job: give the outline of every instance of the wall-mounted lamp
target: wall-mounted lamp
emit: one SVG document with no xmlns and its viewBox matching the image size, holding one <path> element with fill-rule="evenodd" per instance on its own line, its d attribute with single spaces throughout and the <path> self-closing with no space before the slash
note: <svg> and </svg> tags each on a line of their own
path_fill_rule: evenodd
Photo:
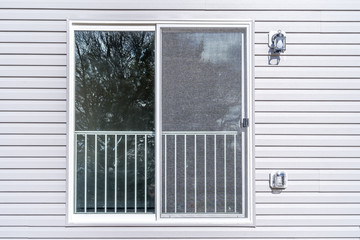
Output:
<svg viewBox="0 0 360 240">
<path fill-rule="evenodd" d="M 274 53 L 283 53 L 286 49 L 286 34 L 284 31 L 280 30 L 276 31 L 270 31 L 268 37 L 268 43 L 270 48 L 273 49 Z"/>
<path fill-rule="evenodd" d="M 286 172 L 282 171 L 278 171 L 276 172 L 270 173 L 270 188 L 275 189 L 283 189 L 287 188 L 288 177 Z"/>
</svg>

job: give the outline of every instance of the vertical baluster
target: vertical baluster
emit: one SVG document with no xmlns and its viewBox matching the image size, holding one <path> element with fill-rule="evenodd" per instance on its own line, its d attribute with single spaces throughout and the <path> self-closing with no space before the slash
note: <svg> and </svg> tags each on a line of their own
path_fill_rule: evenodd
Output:
<svg viewBox="0 0 360 240">
<path fill-rule="evenodd" d="M 187 145 L 186 147 L 186 140 L 187 136 L 188 135 L 184 134 L 184 202 L 185 206 L 184 204 L 185 214 L 187 211 L 187 162 L 186 153 L 187 153 L 186 149 Z"/>
<path fill-rule="evenodd" d="M 206 151 L 207 151 L 206 148 L 206 134 L 204 134 L 204 211 L 206 214 L 207 210 L 207 171 L 206 164 L 207 166 Z"/>
<path fill-rule="evenodd" d="M 174 160 L 174 176 L 175 182 L 174 180 L 175 184 L 174 191 L 175 191 L 174 195 L 175 209 L 175 214 L 177 211 L 177 136 L 175 133 L 175 138 L 174 142 L 175 147 L 174 154 L 175 155 Z"/>
<path fill-rule="evenodd" d="M 240 162 L 241 166 L 241 191 L 241 202 L 244 203 L 245 201 L 245 193 L 244 195 L 245 189 L 244 191 L 245 185 L 245 176 L 244 172 L 245 168 L 245 161 L 242 160 L 246 158 L 245 157 L 244 150 L 241 145 L 243 144 L 240 137 L 240 141 L 239 143 L 241 150 L 241 154 L 242 154 L 240 159 L 241 163 Z M 245 211 L 245 204 L 242 204 L 241 207 L 241 213 L 244 213 Z"/>
<path fill-rule="evenodd" d="M 197 141 L 197 136 L 195 133 L 194 138 L 194 201 L 195 205 L 194 208 L 195 214 L 197 211 L 197 146 L 196 139 Z"/>
<path fill-rule="evenodd" d="M 84 134 L 85 138 L 85 146 L 84 163 L 84 212 L 87 212 L 87 134 Z"/>
<path fill-rule="evenodd" d="M 144 136 L 145 140 L 144 138 L 145 143 L 143 144 L 145 144 L 144 149 L 145 153 L 144 151 L 145 157 L 144 155 L 145 160 L 144 173 L 145 176 L 143 177 L 145 178 L 144 181 L 145 188 L 144 191 L 144 210 L 146 214 L 147 210 L 147 160 L 148 162 L 147 157 L 147 135 L 145 134 Z"/>
<path fill-rule="evenodd" d="M 227 190 L 226 181 L 227 183 L 226 178 L 226 160 L 227 162 L 226 153 L 226 134 L 224 134 L 224 204 L 225 212 L 227 212 Z"/>
<path fill-rule="evenodd" d="M 135 142 L 134 146 L 135 158 L 135 167 L 134 171 L 135 175 L 134 178 L 135 176 L 135 182 L 134 199 L 134 210 L 136 214 L 137 210 L 137 135 L 135 135 Z"/>
<path fill-rule="evenodd" d="M 117 212 L 117 144 L 118 146 L 117 140 L 117 136 L 115 133 L 115 161 L 114 165 L 115 169 L 115 175 L 114 192 L 114 202 L 115 212 Z"/>
<path fill-rule="evenodd" d="M 95 167 L 94 165 L 95 169 L 94 171 L 95 173 L 95 182 L 94 186 L 95 184 L 94 195 L 95 195 L 94 198 L 94 205 L 95 211 L 94 211 L 96 214 L 97 210 L 97 134 L 95 134 Z"/>
<path fill-rule="evenodd" d="M 127 136 L 125 133 L 125 147 L 124 151 L 125 157 L 124 156 L 125 164 L 124 162 L 125 166 L 125 176 L 124 179 L 125 177 L 124 185 L 125 183 L 124 190 L 124 211 L 126 214 L 127 210 Z"/>
<path fill-rule="evenodd" d="M 166 214 L 167 210 L 167 135 L 164 135 L 164 209 L 165 207 L 164 211 Z"/>
<path fill-rule="evenodd" d="M 214 210 L 216 214 L 217 211 L 217 188 L 216 184 L 217 186 L 216 173 L 216 135 L 214 135 L 214 195 L 215 195 L 214 199 L 215 205 Z"/>
<path fill-rule="evenodd" d="M 78 137 L 77 133 L 74 134 L 75 138 L 75 146 L 74 153 L 75 155 L 74 159 L 75 161 L 74 166 L 75 170 L 74 179 L 74 190 L 75 194 L 74 203 L 74 212 L 77 213 L 77 183 L 78 171 L 77 161 L 78 162 L 77 156 L 78 158 L 77 145 L 78 145 L 77 138 Z"/>
<path fill-rule="evenodd" d="M 237 189 L 236 187 L 237 183 L 236 179 L 237 181 L 236 172 L 236 133 L 234 136 L 234 212 L 238 211 L 236 209 L 237 194 L 236 189 Z"/>
<path fill-rule="evenodd" d="M 105 173 L 105 184 L 104 182 L 105 187 L 104 192 L 105 192 L 104 201 L 104 212 L 107 212 L 107 134 L 105 134 L 105 162 L 104 166 L 106 167 L 104 167 Z"/>
</svg>

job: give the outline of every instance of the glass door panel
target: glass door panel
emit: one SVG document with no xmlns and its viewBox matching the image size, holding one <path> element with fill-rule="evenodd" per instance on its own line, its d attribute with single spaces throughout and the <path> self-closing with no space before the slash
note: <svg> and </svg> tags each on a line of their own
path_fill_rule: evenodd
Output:
<svg viewBox="0 0 360 240">
<path fill-rule="evenodd" d="M 232 27 L 161 27 L 161 75 L 162 97 L 162 216 L 180 217 L 235 216 L 242 214 L 242 172 L 241 141 L 243 53 L 243 33 L 240 28 Z"/>
</svg>

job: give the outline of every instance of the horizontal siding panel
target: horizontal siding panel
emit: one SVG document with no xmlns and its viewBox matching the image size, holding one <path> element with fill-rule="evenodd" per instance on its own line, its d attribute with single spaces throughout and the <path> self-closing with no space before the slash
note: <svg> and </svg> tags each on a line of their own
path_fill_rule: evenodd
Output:
<svg viewBox="0 0 360 240">
<path fill-rule="evenodd" d="M 0 78 L 0 88 L 53 88 L 61 88 L 65 89 L 67 86 L 67 79 L 65 78 L 17 78 L 11 77 L 13 78 Z M 47 55 L 41 55 L 44 56 L 49 56 Z M 1 54 L 0 57 L 1 59 Z"/>
<path fill-rule="evenodd" d="M 0 132 L 3 134 L 66 134 L 66 124 L 64 123 L 59 123 L 61 124 L 55 123 L 48 124 L 46 123 L 0 123 Z"/>
<path fill-rule="evenodd" d="M 308 181 L 310 180 L 304 181 L 296 181 L 291 179 L 289 180 L 287 188 L 283 191 L 290 192 L 320 192 L 320 188 L 319 181 Z M 269 180 L 257 180 L 256 183 L 256 192 L 271 192 L 272 190 L 269 186 Z"/>
<path fill-rule="evenodd" d="M 322 181 L 324 180 L 318 181 L 314 180 L 308 181 L 303 181 L 303 179 L 297 181 L 290 178 L 293 175 L 289 176 L 290 180 L 286 189 L 287 192 L 344 192 L 360 192 L 360 181 Z M 269 184 L 269 180 L 262 180 L 256 182 L 256 192 L 264 192 L 271 191 Z"/>
<path fill-rule="evenodd" d="M 360 67 L 360 56 L 295 56 L 273 57 L 270 62 L 269 56 L 255 56 L 255 66 L 260 67 L 265 67 L 271 65 L 276 65 L 284 67 L 320 67 L 318 66 L 328 67 L 332 66 L 337 67 Z"/>
<path fill-rule="evenodd" d="M 321 215 L 351 215 L 360 214 L 360 204 L 295 204 L 256 204 L 256 213 L 259 215 L 305 215 L 303 214 L 310 215 L 318 214 Z"/>
<path fill-rule="evenodd" d="M 356 33 L 360 32 L 360 26 L 355 22 L 322 22 L 318 21 L 314 22 L 303 22 L 305 21 L 297 22 L 285 22 L 287 21 L 277 22 L 265 21 L 263 22 L 256 22 L 255 27 L 255 32 L 263 32 L 268 33 L 270 29 L 281 29 L 286 32 L 293 33 Z M 2 20 L 0 23 L 0 31 L 19 31 L 52 32 L 65 32 L 67 28 L 66 21 L 50 21 L 46 20 L 40 21 L 23 21 L 19 20 L 15 21 L 7 20 Z M 253 14 L 251 18 L 254 18 Z"/>
<path fill-rule="evenodd" d="M 39 0 L 28 3 L 27 1 L 17 0 L 13 2 L 5 0 L 2 4 L 2 8 L 13 8 L 17 9 L 20 5 L 21 8 L 40 9 L 53 9 L 51 8 L 58 9 L 205 9 L 205 1 L 199 1 L 183 0 L 180 5 L 179 2 L 169 2 L 162 0 L 153 1 L 150 3 L 145 0 L 141 0 L 134 2 L 130 0 L 124 0 L 118 1 L 110 0 L 106 0 L 99 4 L 99 2 L 92 0 L 63 1 L 57 2 L 46 3 L 43 1 Z"/>
<path fill-rule="evenodd" d="M 158 228 L 148 227 L 132 227 L 128 228 L 114 227 L 70 227 L 66 228 L 60 227 L 39 227 L 35 228 L 31 231 L 25 227 L 3 227 L 1 230 L 3 237 L 34 238 L 55 238 L 59 239 L 64 238 L 84 238 L 84 236 L 91 236 L 92 239 L 97 238 L 101 239 L 105 236 L 108 238 L 119 239 L 119 237 L 126 239 L 142 239 L 153 238 L 157 239 L 162 238 L 169 239 L 175 236 L 179 240 L 182 236 L 184 239 L 195 238 L 208 239 L 221 238 L 268 238 L 274 236 L 284 238 L 298 238 L 302 237 L 307 238 L 315 237 L 330 238 L 340 237 L 344 238 L 360 236 L 358 226 L 354 227 L 313 227 L 310 232 L 308 227 L 266 227 L 248 228 L 226 227 L 216 228 L 218 227 L 174 227 Z"/>
<path fill-rule="evenodd" d="M 279 13 L 279 11 L 248 11 L 250 10 L 241 11 L 241 9 L 234 11 L 194 11 L 184 10 L 180 11 L 168 10 L 154 10 L 150 11 L 142 10 L 127 10 L 125 11 L 108 9 L 105 11 L 100 11 L 96 9 L 92 10 L 88 10 L 88 9 L 76 11 L 68 10 L 60 10 L 62 11 L 43 9 L 44 10 L 30 9 L 23 10 L 19 9 L 8 9 L 4 10 L 0 9 L 0 19 L 39 19 L 40 15 L 43 19 L 62 20 L 66 19 L 79 20 L 89 19 L 110 21 L 129 20 L 133 20 L 137 21 L 142 20 L 158 20 L 160 15 L 163 19 L 186 20 L 199 18 L 206 19 L 239 19 L 239 15 L 243 19 L 255 19 L 259 21 L 303 21 L 305 17 L 309 21 L 321 21 L 321 13 L 314 11 L 288 11 Z M 346 22 L 348 18 L 344 16 Z M 340 14 L 337 18 L 341 19 Z"/>
<path fill-rule="evenodd" d="M 0 112 L 0 122 L 13 123 L 19 122 L 23 123 L 38 122 L 38 123 L 43 122 L 43 123 L 50 122 L 56 122 L 61 123 L 59 122 L 65 123 L 66 121 L 66 113 L 64 112 Z"/>
<path fill-rule="evenodd" d="M 65 169 L 66 167 L 67 162 L 65 158 L 0 158 L 0 164 L 1 168 L 8 169 L 28 169 L 26 168 L 33 169 Z"/>
<path fill-rule="evenodd" d="M 239 9 L 259 9 L 304 10 L 355 10 L 360 9 L 360 6 L 357 1 L 351 0 L 343 1 L 343 4 L 339 4 L 338 1 L 330 0 L 327 1 L 323 0 L 314 1 L 306 0 L 299 2 L 295 1 L 284 5 L 282 1 L 276 0 L 270 3 L 266 1 L 255 1 L 251 2 L 244 0 L 237 1 L 227 0 L 220 2 L 214 0 L 198 1 L 195 2 L 190 0 L 186 0 L 181 2 L 173 1 L 170 2 L 162 0 L 152 1 L 150 4 L 148 1 L 144 0 L 134 2 L 129 0 L 116 1 L 112 0 L 107 0 L 100 3 L 94 0 L 89 1 L 81 0 L 73 1 L 71 2 L 67 1 L 46 3 L 41 0 L 32 1 L 31 4 L 23 0 L 3 0 L 2 6 L 5 8 L 25 8 L 31 8 L 47 9 L 51 8 L 70 9 L 144 9 L 228 9 L 232 10 Z"/>
<path fill-rule="evenodd" d="M 66 155 L 66 147 L 64 146 L 49 146 L 45 147 L 31 146 L 0 146 L 0 157 L 65 157 Z"/>
<path fill-rule="evenodd" d="M 177 10 L 186 9 L 212 9 L 210 10 L 219 9 L 227 9 L 232 10 L 241 9 L 254 10 L 252 9 L 273 10 L 359 10 L 360 6 L 356 0 L 351 0 L 343 1 L 343 4 L 339 4 L 338 1 L 330 0 L 319 0 L 315 2 L 314 1 L 306 0 L 300 2 L 296 1 L 286 4 L 281 1 L 277 0 L 271 2 L 263 1 L 254 1 L 250 2 L 246 0 L 232 1 L 234 0 L 226 0 L 219 2 L 215 0 L 197 1 L 196 2 L 189 0 L 182 1 L 180 5 L 178 1 L 173 1 L 169 2 L 164 0 L 159 0 L 150 2 L 143 0 L 134 2 L 129 0 L 116 1 L 114 0 L 107 0 L 100 3 L 94 0 L 79 0 L 70 2 L 66 1 L 46 3 L 41 0 L 35 0 L 30 3 L 23 0 L 3 0 L 2 7 L 5 8 L 12 8 L 17 9 L 21 5 L 21 8 L 38 9 L 120 9 L 179 9 Z"/>
<path fill-rule="evenodd" d="M 191 19 L 195 15 L 206 19 L 213 18 L 218 16 L 223 18 L 236 19 L 241 15 L 241 19 L 255 19 L 258 21 L 329 21 L 360 21 L 360 17 L 357 11 L 341 11 L 338 5 L 336 11 L 327 11 L 323 8 L 319 11 L 300 11 L 292 10 L 282 11 L 280 15 L 278 9 L 264 11 L 248 10 L 242 11 L 242 8 L 231 11 L 199 11 L 197 12 L 185 10 L 181 11 L 171 10 L 160 10 L 148 11 L 140 9 L 141 10 L 126 10 L 126 11 L 107 9 L 106 11 L 90 10 L 86 9 L 77 11 L 62 9 L 64 10 L 38 9 L 0 9 L 0 19 L 5 20 L 17 20 L 21 19 L 26 20 L 41 20 L 45 19 L 52 20 L 77 19 L 82 20 L 86 19 L 105 20 L 117 21 L 122 19 L 137 20 L 143 20 L 156 19 L 161 15 L 165 19 Z M 244 3 L 242 7 L 245 7 Z"/>
<path fill-rule="evenodd" d="M 256 193 L 256 202 L 259 203 L 284 204 L 304 204 L 308 203 L 325 204 L 329 203 L 334 204 L 346 203 L 359 204 L 360 202 L 360 193 L 319 193 L 312 193 L 314 192 L 306 193 L 303 192 L 299 193 L 291 193 L 284 191 L 279 194 L 274 194 L 270 192 L 262 193 Z"/>
<path fill-rule="evenodd" d="M 67 95 L 66 93 L 66 89 L 0 89 L 0 99 L 23 99 L 42 100 L 46 99 L 57 100 L 66 100 Z M 0 70 L 1 72 L 1 68 L 0 66 Z"/>
<path fill-rule="evenodd" d="M 64 226 L 65 224 L 65 216 L 47 216 L 49 215 L 43 216 L 13 216 L 1 216 L 0 214 L 0 225 L 3 226 L 26 226 L 30 227 L 41 226 Z"/>
<path fill-rule="evenodd" d="M 256 240 L 277 240 L 279 239 L 275 236 L 271 236 L 273 237 L 256 237 Z M 331 240 L 358 240 L 358 238 L 351 238 L 345 237 L 347 238 L 331 238 Z M 246 237 L 243 237 L 239 238 L 239 237 L 236 239 L 247 240 L 253 240 L 255 239 L 250 236 Z M 175 239 L 180 240 L 187 240 L 190 238 L 178 237 Z M 292 240 L 295 238 L 287 237 L 289 238 L 283 237 L 280 239 L 285 240 Z M 215 238 L 201 238 L 201 240 L 212 240 Z M 306 240 L 320 240 L 317 238 L 306 238 Z M 83 240 L 93 240 L 93 239 L 88 237 L 86 238 L 80 238 Z M 68 238 L 56 238 L 56 240 L 68 240 Z M 22 240 L 22 238 L 11 238 L 11 240 Z M 51 240 L 51 238 L 41 238 L 41 240 Z M 149 238 L 140 238 L 139 236 L 138 240 L 145 240 Z M 129 240 L 132 238 L 121 238 L 121 239 L 125 240 Z M 111 240 L 117 239 L 119 238 L 111 238 Z M 15 227 L 12 227 L 12 228 L 16 228 Z M 20 227 L 16 227 L 17 228 L 19 228 Z"/>
<path fill-rule="evenodd" d="M 358 41 L 360 34 L 353 33 L 351 34 L 338 34 L 340 33 L 335 34 L 323 33 L 319 34 L 315 33 L 293 33 L 291 32 L 286 34 L 288 44 L 357 44 L 360 42 Z M 268 32 L 264 33 L 259 33 L 255 34 L 255 43 L 268 44 Z M 283 64 L 283 57 L 282 62 Z"/>
<path fill-rule="evenodd" d="M 0 180 L 65 180 L 66 176 L 66 172 L 65 169 L 13 169 L 0 169 Z"/>
<path fill-rule="evenodd" d="M 255 27 L 255 32 L 263 32 L 268 33 L 270 29 L 280 29 L 286 32 L 309 33 L 313 32 L 314 33 L 360 33 L 360 25 L 356 22 L 274 22 L 268 21 L 266 22 L 256 22 Z"/>
<path fill-rule="evenodd" d="M 66 77 L 67 75 L 67 70 L 66 66 L 0 66 L 0 76 L 5 76 L 26 77 Z"/>
<path fill-rule="evenodd" d="M 284 4 L 284 2 L 278 0 L 269 2 L 263 0 L 259 1 L 255 1 L 239 0 L 241 1 L 225 0 L 220 2 L 215 0 L 207 0 L 206 5 L 208 9 L 227 9 L 231 10 L 236 9 L 261 9 L 265 10 L 269 9 L 284 10 L 346 10 L 356 10 L 360 7 L 359 3 L 354 0 L 350 0 L 344 1 L 344 4 L 339 4 L 339 2 L 331 0 L 330 1 L 322 0 L 313 1 L 309 0 L 299 1 L 294 1 Z"/>
<path fill-rule="evenodd" d="M 306 135 L 311 134 L 332 135 L 353 135 L 360 134 L 360 124 L 346 124 L 342 125 L 336 124 L 288 124 L 256 124 L 255 129 L 255 134 L 291 134 Z"/>
<path fill-rule="evenodd" d="M 0 29 L 0 42 L 26 42 L 30 43 L 43 42 L 65 43 L 67 41 L 65 32 L 2 32 L 1 34 L 2 29 Z M 16 31 L 16 27 L 15 29 L 9 29 L 12 31 Z M 25 30 L 28 31 L 30 30 Z"/>
<path fill-rule="evenodd" d="M 287 135 L 257 135 L 255 138 L 255 145 L 258 146 L 310 146 L 308 147 L 317 146 L 353 146 L 360 147 L 360 136 L 303 136 L 293 135 L 295 136 Z M 1 144 L 1 137 L 0 142 Z"/>
<path fill-rule="evenodd" d="M 360 157 L 360 147 L 257 147 L 255 151 L 256 157 L 335 157 L 340 158 L 351 157 L 356 158 Z"/>
<path fill-rule="evenodd" d="M 65 135 L 0 135 L 0 146 L 12 146 L 10 145 L 19 146 L 33 146 L 31 145 L 37 146 L 35 145 L 42 146 L 65 146 L 67 141 L 67 139 Z"/>
<path fill-rule="evenodd" d="M 46 66 L 53 65 L 61 65 L 65 66 L 67 61 L 65 55 L 0 55 L 0 65 L 48 65 Z"/>
<path fill-rule="evenodd" d="M 0 204 L 19 204 L 40 203 L 59 203 L 64 204 L 66 200 L 66 193 L 64 192 L 0 192 Z"/>
<path fill-rule="evenodd" d="M 255 19 L 258 21 L 273 21 L 277 20 L 284 21 L 302 21 L 305 19 L 309 21 L 319 21 L 322 19 L 321 12 L 313 11 L 284 11 L 280 15 L 278 11 L 248 11 L 250 10 L 241 11 L 241 9 L 234 11 L 193 11 L 185 10 L 179 11 L 168 9 L 170 10 L 155 10 L 151 11 L 143 10 L 124 10 L 126 11 L 108 9 L 105 11 L 100 11 L 96 9 L 92 10 L 88 10 L 88 9 L 75 11 L 71 10 L 58 10 L 44 9 L 40 10 L 36 9 L 0 9 L 0 19 L 11 20 L 27 19 L 38 20 L 40 15 L 42 19 L 57 20 L 62 20 L 66 19 L 79 20 L 89 19 L 110 21 L 129 20 L 158 20 L 160 15 L 162 19 L 185 20 L 198 18 L 209 19 L 239 19 L 239 15 L 243 19 Z M 356 18 L 360 20 L 358 16 L 352 14 L 354 18 Z M 348 21 L 348 17 L 344 16 L 344 21 Z M 341 22 L 341 15 L 336 16 Z"/>
<path fill-rule="evenodd" d="M 3 20 L 1 21 L 0 22 L 0 32 L 3 31 L 43 31 L 47 32 L 49 31 L 53 32 L 60 31 L 65 32 L 67 29 L 67 23 L 65 20 L 61 21 L 48 21 L 44 20 L 38 21 L 30 21 L 28 20 L 24 21 L 19 21 Z"/>
<path fill-rule="evenodd" d="M 298 89 L 307 89 L 311 90 L 318 89 L 334 89 L 338 90 L 343 89 L 360 89 L 360 79 L 340 79 L 342 78 L 334 79 L 299 79 L 290 78 L 286 79 L 255 79 L 255 88 L 258 89 Z"/>
<path fill-rule="evenodd" d="M 257 240 L 268 240 L 275 239 L 273 240 L 279 239 L 275 236 L 271 237 L 256 237 Z M 357 238 L 350 238 L 346 237 L 348 238 L 331 238 L 331 240 L 360 240 Z M 242 236 L 241 240 L 253 240 L 254 238 L 249 237 L 243 238 Z M 201 238 L 201 240 L 213 240 L 213 238 Z M 179 238 L 178 236 L 177 240 L 186 240 L 190 238 Z M 283 240 L 293 240 L 293 238 L 280 238 Z M 306 238 L 306 240 L 319 240 L 316 238 Z M 69 240 L 66 238 L 57 238 L 57 240 Z M 145 240 L 149 238 L 140 238 L 139 236 L 138 240 Z M 20 238 L 12 238 L 12 240 L 23 240 Z M 91 240 L 91 238 L 80 238 L 83 240 Z M 51 238 L 42 238 L 42 240 L 51 240 Z M 124 240 L 129 240 L 132 238 L 121 238 Z"/>
<path fill-rule="evenodd" d="M 321 22 L 302 22 L 304 21 L 298 22 L 282 22 L 284 21 L 278 22 L 267 21 L 265 22 L 256 22 L 255 27 L 255 32 L 258 33 L 268 33 L 273 29 L 277 30 L 280 29 L 286 32 L 290 32 L 295 33 L 293 32 L 307 33 L 311 32 L 320 33 L 321 31 Z"/>
<path fill-rule="evenodd" d="M 332 216 L 326 215 L 328 216 L 300 216 L 257 216 L 257 226 L 277 226 L 281 225 L 284 226 L 350 226 L 359 225 L 360 221 L 360 216 L 340 216 L 338 215 Z"/>
<path fill-rule="evenodd" d="M 360 192 L 360 181 L 321 181 L 320 184 L 320 191 L 325 192 Z"/>
<path fill-rule="evenodd" d="M 257 226 L 279 226 L 280 224 L 283 226 L 340 226 L 351 226 L 358 225 L 360 221 L 360 216 L 278 216 L 274 217 L 262 216 L 257 216 Z M 3 226 L 27 226 L 31 227 L 40 226 L 63 226 L 65 222 L 65 216 L 0 216 L 0 224 Z"/>
<path fill-rule="evenodd" d="M 336 101 L 347 100 L 356 101 L 360 100 L 360 90 L 255 90 L 255 100 L 269 100 L 267 101 L 276 100 L 325 100 Z"/>
<path fill-rule="evenodd" d="M 27 179 L 25 181 L 21 180 L 13 181 L 7 181 L 14 179 L 14 177 L 8 178 L 4 177 L 1 182 L 0 187 L 0 191 L 3 192 L 62 192 L 66 191 L 66 182 L 64 181 L 35 181 Z M 0 206 L 0 214 L 6 214 L 1 211 L 1 203 Z M 14 170 L 8 170 L 11 174 Z M 26 179 L 23 177 L 21 177 L 21 179 Z M 2 172 L 4 172 L 4 170 L 0 170 Z M 52 169 L 50 172 L 53 171 Z M 16 173 L 18 172 L 13 172 Z"/>
<path fill-rule="evenodd" d="M 0 54 L 61 54 L 65 55 L 67 52 L 67 48 L 66 44 L 62 43 L 0 43 Z"/>
<path fill-rule="evenodd" d="M 359 181 L 360 179 L 360 170 L 320 170 L 320 180 L 335 180 L 339 181 L 344 180 Z"/>
<path fill-rule="evenodd" d="M 332 181 L 359 181 L 360 179 L 360 170 L 308 170 L 310 169 L 304 170 L 292 170 L 292 169 L 286 171 L 288 175 L 289 181 L 298 180 L 296 181 L 307 180 L 311 180 Z M 267 170 L 257 170 L 256 173 L 256 179 L 259 180 L 268 180 L 269 178 L 269 171 Z"/>
<path fill-rule="evenodd" d="M 66 209 L 65 204 L 0 204 L 0 210 L 1 214 L 6 215 L 36 215 L 47 214 L 56 215 L 65 214 Z"/>
<path fill-rule="evenodd" d="M 358 78 L 360 75 L 360 68 L 352 68 L 338 67 L 334 68 L 330 67 L 314 67 L 310 68 L 304 67 L 279 67 L 273 66 L 275 67 L 257 67 L 255 71 L 255 77 L 263 78 L 270 77 L 277 78 L 305 77 L 303 78 L 309 77 L 328 78 L 326 77 L 335 78 Z"/>
<path fill-rule="evenodd" d="M 0 103 L 0 111 L 66 111 L 66 101 L 39 101 L 25 100 L 21 101 L 17 100 L 2 100 Z M 1 88 L 0 91 L 1 93 Z"/>
<path fill-rule="evenodd" d="M 319 45 L 297 45 L 287 44 L 287 48 L 285 53 L 281 54 L 280 59 L 285 56 L 289 55 L 310 56 L 335 56 L 339 55 L 356 56 L 360 55 L 360 45 L 325 45 L 327 44 Z M 262 55 L 269 56 L 269 48 L 268 44 L 255 44 L 255 55 Z"/>
<path fill-rule="evenodd" d="M 255 163 L 257 169 L 275 169 L 273 170 L 282 169 L 360 169 L 360 161 L 356 158 L 335 158 L 329 157 L 331 158 L 257 158 Z"/>
<path fill-rule="evenodd" d="M 360 104 L 357 102 L 300 102 L 266 101 L 257 101 L 255 104 L 255 111 L 260 112 L 360 112 Z"/>
<path fill-rule="evenodd" d="M 286 124 L 293 123 L 319 123 L 323 124 L 332 123 L 338 124 L 343 123 L 360 123 L 360 113 L 255 113 L 255 119 L 256 123 L 288 123 Z"/>
<path fill-rule="evenodd" d="M 321 11 L 321 20 L 324 21 L 360 21 L 360 17 L 358 13 L 358 11 Z"/>
</svg>

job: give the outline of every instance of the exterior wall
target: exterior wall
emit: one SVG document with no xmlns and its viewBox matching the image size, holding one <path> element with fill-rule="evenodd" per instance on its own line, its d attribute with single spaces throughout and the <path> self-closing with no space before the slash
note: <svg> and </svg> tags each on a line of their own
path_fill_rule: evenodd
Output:
<svg viewBox="0 0 360 240">
<path fill-rule="evenodd" d="M 67 1 L 19 0 L 1 0 L 0 5 L 0 202 L 0 238 L 63 239 L 175 238 L 197 238 L 288 239 L 292 238 L 309 239 L 327 238 L 340 239 L 359 239 L 360 211 L 360 14 L 360 2 L 355 0 L 284 1 L 246 0 L 201 0 L 166 1 L 162 0 L 142 1 L 88 0 Z M 227 19 L 251 19 L 255 21 L 255 103 L 256 227 L 183 228 L 179 227 L 154 228 L 136 227 L 65 227 L 66 193 L 67 40 L 67 20 L 165 20 L 188 19 L 192 16 L 215 19 L 225 13 Z M 267 39 L 267 32 L 280 29 L 287 32 L 287 51 L 281 56 L 279 65 L 269 65 Z M 273 194 L 268 186 L 268 175 L 272 170 L 287 170 L 289 177 L 289 187 L 280 194 Z"/>
</svg>

